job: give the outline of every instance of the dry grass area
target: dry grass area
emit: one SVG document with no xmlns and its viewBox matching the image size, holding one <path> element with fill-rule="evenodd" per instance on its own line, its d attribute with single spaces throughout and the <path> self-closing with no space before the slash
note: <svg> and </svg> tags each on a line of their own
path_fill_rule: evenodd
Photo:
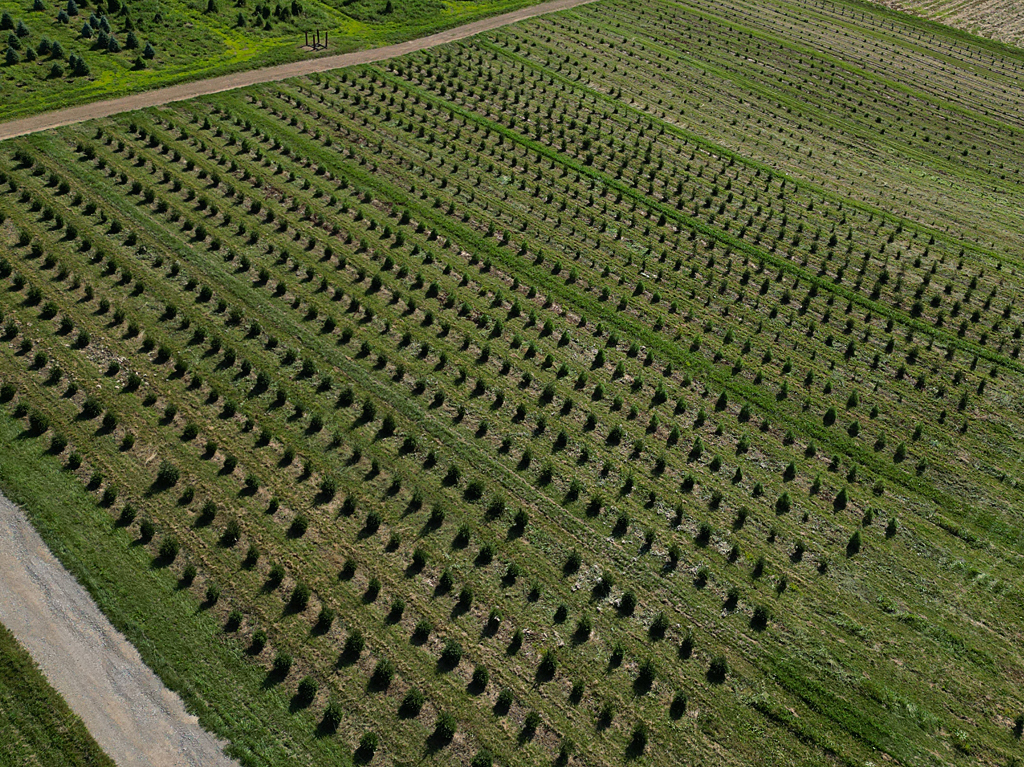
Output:
<svg viewBox="0 0 1024 767">
<path fill-rule="evenodd" d="M 881 4 L 891 9 L 919 16 L 990 39 L 1018 46 L 1024 41 L 1024 17 L 1019 3 L 1014 0 L 925 0 L 920 2 L 916 0 L 881 0 Z"/>
</svg>

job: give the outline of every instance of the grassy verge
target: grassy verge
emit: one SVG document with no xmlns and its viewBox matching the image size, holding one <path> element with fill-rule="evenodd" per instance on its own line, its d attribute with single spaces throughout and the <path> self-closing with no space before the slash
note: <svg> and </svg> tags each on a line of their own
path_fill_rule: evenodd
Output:
<svg viewBox="0 0 1024 767">
<path fill-rule="evenodd" d="M 113 765 L 89 734 L 82 723 L 50 685 L 24 649 L 4 626 L 0 624 L 0 712 L 0 741 L 5 744 L 0 756 L 0 764 L 7 765 L 33 764 L 42 767 L 72 767 L 78 765 Z"/>
</svg>

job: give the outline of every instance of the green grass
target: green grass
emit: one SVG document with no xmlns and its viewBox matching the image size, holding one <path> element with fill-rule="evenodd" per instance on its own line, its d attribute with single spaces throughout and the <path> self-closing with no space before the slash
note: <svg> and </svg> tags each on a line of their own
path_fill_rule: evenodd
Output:
<svg viewBox="0 0 1024 767">
<path fill-rule="evenodd" d="M 0 483 L 9 499 L 22 506 L 48 546 L 140 653 L 145 661 L 199 718 L 203 726 L 232 741 L 227 752 L 244 764 L 288 764 L 297 748 L 317 759 L 345 764 L 350 752 L 335 740 L 317 737 L 317 723 L 307 715 L 289 715 L 286 699 L 278 690 L 263 688 L 264 675 L 250 665 L 243 650 L 226 641 L 221 626 L 163 570 L 152 567 L 153 557 L 142 547 L 133 544 L 132 536 L 112 527 L 109 517 L 71 475 L 62 471 L 59 462 L 40 448 L 39 440 L 25 439 L 20 425 L 6 414 L 0 417 Z M 108 764 L 82 726 L 1 626 L 3 675 L 0 679 L 0 698 L 5 704 L 5 744 L 13 744 L 13 764 L 29 764 L 34 756 L 42 764 Z M 109 547 L 112 533 L 119 540 L 116 548 Z M 73 514 L 75 523 L 69 527 L 67 514 Z"/>
<path fill-rule="evenodd" d="M 4 626 L 0 624 L 0 708 L 4 713 L 0 726 L 0 738 L 4 744 L 0 764 L 9 765 L 114 765 L 91 737 L 80 720 L 51 686 L 24 649 Z"/>
<path fill-rule="evenodd" d="M 112 5 L 105 0 L 79 2 L 79 14 L 63 24 L 56 19 L 67 4 L 46 0 L 44 10 L 34 11 L 34 0 L 1 0 L 0 13 L 9 13 L 13 23 L 24 22 L 30 35 L 19 38 L 18 63 L 3 66 L 9 30 L 2 31 L 0 50 L 0 83 L 5 93 L 4 119 L 11 119 L 189 81 L 318 56 L 337 54 L 400 42 L 529 5 L 531 0 L 404 0 L 394 3 L 391 13 L 384 13 L 386 0 L 358 0 L 343 5 L 315 0 L 299 3 L 299 14 L 293 16 L 289 2 L 286 15 L 276 15 L 282 3 L 239 4 L 218 0 L 216 12 L 207 12 L 207 4 L 185 0 L 158 3 L 151 0 Z M 121 49 L 117 53 L 99 49 L 99 26 L 88 39 L 82 35 L 82 27 L 93 16 L 107 22 Z M 306 33 L 328 32 L 329 49 L 315 52 L 302 50 Z M 68 62 L 72 54 L 85 59 L 90 74 L 76 76 Z M 63 55 L 37 54 L 42 40 L 60 43 Z M 136 65 L 149 43 L 156 56 L 142 59 L 143 68 Z M 269 19 L 256 21 L 257 9 L 271 8 Z M 135 33 L 138 48 L 127 48 L 129 31 Z M 63 70 L 61 76 L 51 73 L 55 63 Z M 36 52 L 36 59 L 29 60 L 28 48 Z M 245 18 L 244 26 L 237 23 L 240 12 Z"/>
<path fill-rule="evenodd" d="M 9 252 L 0 266 L 0 374 L 23 425 L 38 410 L 50 430 L 23 442 L 52 447 L 116 533 L 85 561 L 100 562 L 127 539 L 167 584 L 196 568 L 177 596 L 226 629 L 216 646 L 242 652 L 264 631 L 267 646 L 246 664 L 277 693 L 266 704 L 307 734 L 335 700 L 344 712 L 336 735 L 316 741 L 350 751 L 372 730 L 382 759 L 396 764 L 469 762 L 484 747 L 508 765 L 551 763 L 571 740 L 582 764 L 611 764 L 635 757 L 646 732 L 645 764 L 676 765 L 681 748 L 699 762 L 1003 764 L 1017 749 L 1020 598 L 1021 333 L 1020 182 L 1019 55 L 863 7 L 792 2 L 714 7 L 656 0 L 588 6 L 386 63 L 240 91 L 29 137 L 0 148 L 0 228 Z M 164 462 L 179 470 L 173 487 L 153 483 Z M 296 694 L 307 676 L 319 691 L 307 709 Z M 293 660 L 284 678 L 266 676 L 283 652 Z M 441 657 L 454 641 L 463 651 L 453 669 Z M 414 688 L 424 695 L 418 712 L 401 705 Z M 166 540 L 181 547 L 171 563 L 158 558 Z M 484 690 L 471 683 L 477 666 L 488 671 Z"/>
</svg>

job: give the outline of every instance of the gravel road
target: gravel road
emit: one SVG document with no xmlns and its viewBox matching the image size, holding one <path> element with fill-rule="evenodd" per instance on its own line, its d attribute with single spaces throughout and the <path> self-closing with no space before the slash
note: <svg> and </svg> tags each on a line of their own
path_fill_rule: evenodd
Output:
<svg viewBox="0 0 1024 767">
<path fill-rule="evenodd" d="M 200 727 L 196 718 L 187 713 L 181 700 L 145 665 L 135 648 L 113 627 L 73 576 L 56 560 L 19 508 L 0 494 L 0 621 L 12 632 L 103 749 L 121 767 L 176 767 L 180 765 L 226 766 L 237 764 L 222 754 L 222 743 Z"/>
<path fill-rule="evenodd" d="M 361 64 L 372 63 L 462 39 L 536 16 L 572 8 L 595 0 L 552 0 L 540 4 L 484 19 L 399 44 L 251 70 L 187 83 L 41 114 L 0 124 L 0 141 L 75 123 L 239 88 Z"/>
</svg>

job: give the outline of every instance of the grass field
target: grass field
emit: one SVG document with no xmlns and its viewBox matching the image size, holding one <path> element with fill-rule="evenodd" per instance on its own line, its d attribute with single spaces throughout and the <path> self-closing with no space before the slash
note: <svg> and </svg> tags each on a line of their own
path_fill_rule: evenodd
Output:
<svg viewBox="0 0 1024 767">
<path fill-rule="evenodd" d="M 164 646 L 228 664 L 185 698 L 205 710 L 209 727 L 239 742 L 288 742 L 281 752 L 243 751 L 252 765 L 343 754 L 383 764 L 723 764 L 1008 764 L 1020 752 L 1021 602 L 1021 255 L 1021 57 L 1008 49 L 866 6 L 815 2 L 725 3 L 715 8 L 656 0 L 599 3 L 388 63 L 257 88 L 23 138 L 0 147 L 2 233 L 8 252 L 0 266 L 0 400 L 22 429 L 13 465 L 57 467 L 96 502 L 88 517 L 94 547 L 75 555 L 83 572 L 145 573 L 154 606 L 191 604 L 195 619 L 145 635 L 180 688 L 196 688 L 198 673 Z M 104 604 L 121 627 L 153 617 L 114 599 Z M 60 510 L 54 509 L 48 541 L 61 543 Z M 32 482 L 9 479 L 30 506 Z"/>
<path fill-rule="evenodd" d="M 0 737 L 5 746 L 0 756 L 0 765 L 53 765 L 57 767 L 68 765 L 113 765 L 88 733 L 79 718 L 75 716 L 37 668 L 27 653 L 4 626 L 0 625 L 0 710 L 4 711 L 0 724 Z"/>
<path fill-rule="evenodd" d="M 10 27 L 0 31 L 0 85 L 4 98 L 3 120 L 213 76 L 317 56 L 342 53 L 403 41 L 531 4 L 528 0 L 405 0 L 398 2 L 362 0 L 334 3 L 312 0 L 280 3 L 214 0 L 140 0 L 131 3 L 118 0 L 76 0 L 77 15 L 62 17 L 69 8 L 56 0 L 42 0 L 42 8 L 36 10 L 37 0 L 0 0 L 0 13 L 10 20 Z M 302 49 L 307 37 L 317 31 L 328 33 L 328 49 L 315 52 Z M 75 58 L 85 61 L 85 68 L 76 71 Z M 14 60 L 5 57 L 13 42 Z"/>
</svg>

